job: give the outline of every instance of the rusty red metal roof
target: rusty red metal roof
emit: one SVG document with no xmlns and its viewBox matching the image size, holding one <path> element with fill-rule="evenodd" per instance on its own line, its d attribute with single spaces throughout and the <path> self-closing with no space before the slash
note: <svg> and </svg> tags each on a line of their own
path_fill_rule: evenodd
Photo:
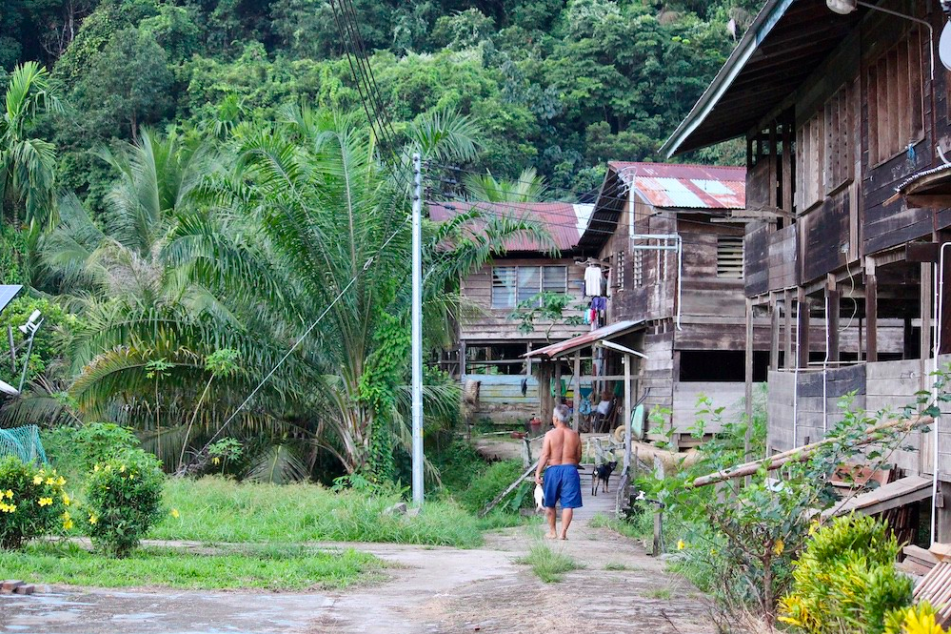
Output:
<svg viewBox="0 0 951 634">
<path fill-rule="evenodd" d="M 575 250 L 594 205 L 579 205 L 567 203 L 522 203 L 442 202 L 429 205 L 430 218 L 435 222 L 446 222 L 458 214 L 467 212 L 474 208 L 486 215 L 508 217 L 531 220 L 543 226 L 549 232 L 554 243 L 558 250 L 563 252 Z M 519 252 L 548 252 L 547 248 L 541 247 L 537 242 L 526 237 L 515 237 L 505 242 L 505 250 Z M 474 226 L 479 228 L 479 223 L 475 221 Z"/>
<path fill-rule="evenodd" d="M 610 162 L 609 167 L 616 172 L 627 185 L 633 184 L 639 194 L 652 205 L 657 207 L 695 209 L 744 209 L 746 202 L 746 168 L 685 164 L 674 164 L 627 162 Z"/>
<path fill-rule="evenodd" d="M 539 357 L 549 359 L 553 359 L 561 356 L 592 345 L 601 341 L 606 341 L 621 336 L 644 326 L 644 320 L 635 321 L 627 320 L 606 326 L 576 337 L 535 350 L 521 356 L 525 358 L 534 358 Z"/>
</svg>

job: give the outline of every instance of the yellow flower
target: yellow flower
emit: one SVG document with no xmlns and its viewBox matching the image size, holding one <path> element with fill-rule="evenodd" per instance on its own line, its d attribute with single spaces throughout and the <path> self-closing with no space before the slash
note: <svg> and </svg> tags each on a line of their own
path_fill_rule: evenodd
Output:
<svg viewBox="0 0 951 634">
<path fill-rule="evenodd" d="M 62 497 L 62 498 L 64 505 L 69 506 L 71 502 L 69 497 L 68 494 L 64 493 Z"/>
<path fill-rule="evenodd" d="M 121 465 L 119 469 L 120 473 L 124 473 L 126 471 L 126 467 L 125 465 Z"/>
<path fill-rule="evenodd" d="M 38 501 L 38 505 L 42 507 L 52 505 L 53 501 L 51 497 L 48 497 L 44 498 L 40 498 Z"/>
<path fill-rule="evenodd" d="M 174 518 L 178 519 L 180 516 L 180 514 L 178 510 L 176 509 L 172 509 L 171 512 L 171 516 Z"/>
<path fill-rule="evenodd" d="M 678 540 L 677 545 L 678 550 L 683 550 L 686 546 L 683 540 Z"/>
<path fill-rule="evenodd" d="M 36 475 L 33 479 L 33 483 L 34 485 L 38 485 L 42 484 L 44 478 L 40 475 Z"/>
<path fill-rule="evenodd" d="M 774 543 L 772 551 L 774 555 L 779 556 L 784 552 L 784 541 L 781 539 L 777 539 Z"/>
<path fill-rule="evenodd" d="M 5 497 L 8 499 L 12 499 L 13 495 L 13 491 L 9 489 L 5 492 Z"/>
<path fill-rule="evenodd" d="M 68 519 L 64 521 L 63 527 L 65 530 L 69 530 L 73 528 L 74 524 L 72 520 Z"/>
<path fill-rule="evenodd" d="M 220 458 L 218 457 L 214 457 L 212 460 L 213 464 L 216 465 L 220 464 Z"/>
<path fill-rule="evenodd" d="M 716 556 L 718 553 L 716 549 L 711 549 L 710 553 L 712 556 Z"/>
<path fill-rule="evenodd" d="M 133 473 L 130 473 L 128 477 L 129 481 L 134 480 L 135 476 Z"/>
<path fill-rule="evenodd" d="M 94 471 L 97 472 L 100 470 L 100 466 L 99 464 L 95 464 L 94 467 Z"/>
<path fill-rule="evenodd" d="M 59 476 L 56 482 L 57 485 L 61 487 L 65 485 L 66 481 L 64 477 L 63 476 Z"/>
<path fill-rule="evenodd" d="M 54 485 L 55 483 L 55 479 L 52 477 L 48 477 L 46 480 L 46 484 L 49 485 Z"/>
<path fill-rule="evenodd" d="M 98 522 L 98 518 L 94 515 L 90 515 L 88 520 L 90 524 L 94 525 Z"/>
</svg>

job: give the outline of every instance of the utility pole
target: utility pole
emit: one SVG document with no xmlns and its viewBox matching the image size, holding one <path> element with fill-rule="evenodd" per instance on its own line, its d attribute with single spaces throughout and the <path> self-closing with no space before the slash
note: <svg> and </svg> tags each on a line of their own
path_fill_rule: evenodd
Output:
<svg viewBox="0 0 951 634">
<path fill-rule="evenodd" d="M 422 202 L 422 170 L 420 153 L 413 154 L 414 190 L 412 210 L 412 309 L 411 313 L 412 329 L 412 483 L 413 503 L 420 507 L 424 500 L 424 477 L 422 377 L 422 277 L 421 228 Z"/>
</svg>

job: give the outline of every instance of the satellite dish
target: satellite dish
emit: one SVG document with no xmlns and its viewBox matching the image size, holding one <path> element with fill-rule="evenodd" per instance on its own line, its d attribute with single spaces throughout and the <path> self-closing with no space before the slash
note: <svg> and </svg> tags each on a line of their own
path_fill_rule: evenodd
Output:
<svg viewBox="0 0 951 634">
<path fill-rule="evenodd" d="M 939 57 L 943 66 L 947 69 L 951 71 L 951 22 L 946 22 L 941 35 L 939 45 Z"/>
</svg>

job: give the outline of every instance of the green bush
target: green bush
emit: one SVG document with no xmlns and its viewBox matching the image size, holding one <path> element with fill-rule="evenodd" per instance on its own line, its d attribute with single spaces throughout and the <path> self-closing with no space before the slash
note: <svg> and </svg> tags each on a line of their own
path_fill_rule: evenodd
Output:
<svg viewBox="0 0 951 634">
<path fill-rule="evenodd" d="M 819 529 L 804 550 L 794 569 L 792 591 L 780 601 L 780 620 L 800 631 L 812 634 L 835 634 L 852 632 L 883 633 L 887 613 L 912 604 L 912 580 L 896 572 L 894 564 L 901 547 L 886 526 L 867 516 L 837 518 L 829 526 Z"/>
<path fill-rule="evenodd" d="M 0 459 L 0 549 L 19 549 L 27 540 L 54 532 L 61 528 L 67 530 L 72 527 L 72 519 L 68 511 L 71 501 L 64 489 L 66 480 L 54 470 L 50 470 L 30 464 L 26 464 L 13 455 Z"/>
<path fill-rule="evenodd" d="M 43 432 L 43 443 L 48 457 L 62 473 L 77 477 L 92 471 L 95 464 L 107 461 L 128 450 L 139 446 L 139 441 L 129 429 L 112 423 L 92 423 L 77 427 L 59 427 L 53 430 Z"/>
<path fill-rule="evenodd" d="M 492 464 L 480 474 L 476 475 L 470 479 L 467 488 L 456 493 L 455 497 L 462 506 L 471 512 L 479 512 L 518 478 L 524 470 L 520 461 L 500 461 Z M 507 498 L 500 507 L 505 510 L 516 511 L 523 506 L 528 506 L 532 503 L 531 488 L 534 484 L 530 482 L 523 482 L 521 486 Z"/>
<path fill-rule="evenodd" d="M 95 464 L 87 480 L 86 495 L 88 533 L 99 550 L 118 557 L 125 557 L 134 549 L 162 514 L 162 492 L 164 477 L 156 457 L 140 449 L 127 449 L 118 456 L 100 463 Z"/>
</svg>

